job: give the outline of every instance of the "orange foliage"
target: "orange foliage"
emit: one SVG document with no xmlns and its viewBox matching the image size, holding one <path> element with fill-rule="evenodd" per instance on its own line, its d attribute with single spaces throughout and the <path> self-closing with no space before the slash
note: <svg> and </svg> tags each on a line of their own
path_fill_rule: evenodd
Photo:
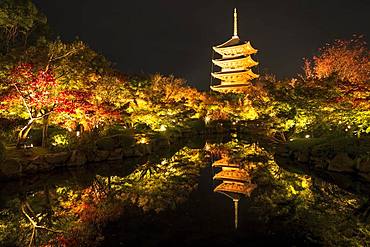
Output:
<svg viewBox="0 0 370 247">
<path fill-rule="evenodd" d="M 366 43 L 360 35 L 360 37 L 354 36 L 354 38 L 350 40 L 335 40 L 333 44 L 328 44 L 319 50 L 320 54 L 317 56 L 313 57 L 313 61 L 305 60 L 304 69 L 307 78 L 314 78 L 321 79 L 336 75 L 340 80 L 358 84 L 365 84 L 369 82 L 370 74 L 369 50 L 368 49 Z"/>
</svg>

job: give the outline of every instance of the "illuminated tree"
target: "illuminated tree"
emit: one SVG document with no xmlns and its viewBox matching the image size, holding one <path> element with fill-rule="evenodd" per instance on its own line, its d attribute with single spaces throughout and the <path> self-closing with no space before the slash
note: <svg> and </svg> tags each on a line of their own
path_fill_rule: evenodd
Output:
<svg viewBox="0 0 370 247">
<path fill-rule="evenodd" d="M 66 97 L 66 94 L 57 90 L 58 84 L 54 77 L 53 73 L 50 69 L 46 70 L 34 69 L 33 64 L 20 64 L 11 70 L 8 83 L 12 85 L 3 97 L 2 100 L 2 108 L 10 110 L 13 107 L 21 105 L 28 115 L 28 123 L 20 131 L 18 137 L 18 146 L 25 141 L 30 130 L 36 120 L 42 119 L 43 125 L 43 146 L 45 146 L 45 139 L 47 135 L 47 128 L 50 114 L 55 111 L 72 111 L 72 109 L 68 107 L 68 101 Z"/>
<path fill-rule="evenodd" d="M 38 10 L 31 0 L 2 0 L 0 3 L 0 40 L 2 41 L 0 44 L 0 52 L 8 52 L 12 48 L 19 46 L 24 46 L 31 39 L 35 40 L 47 33 L 47 20 L 45 16 Z"/>
<path fill-rule="evenodd" d="M 336 76 L 341 80 L 356 84 L 362 84 L 369 83 L 370 74 L 369 51 L 362 37 L 355 36 L 352 40 L 335 40 L 333 44 L 328 44 L 319 50 L 320 52 L 319 56 L 314 56 L 312 61 L 309 60 L 305 60 L 304 71 L 305 69 L 306 76 L 320 79 L 327 78 L 331 76 Z"/>
</svg>

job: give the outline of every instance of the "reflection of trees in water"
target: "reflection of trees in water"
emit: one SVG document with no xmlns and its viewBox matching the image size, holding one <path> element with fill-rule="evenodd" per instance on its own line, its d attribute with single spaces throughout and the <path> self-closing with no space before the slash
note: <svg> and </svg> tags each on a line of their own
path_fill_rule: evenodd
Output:
<svg viewBox="0 0 370 247">
<path fill-rule="evenodd" d="M 179 204 L 187 200 L 189 194 L 197 188 L 200 170 L 206 166 L 205 158 L 201 150 L 196 149 L 182 148 L 170 158 L 164 159 L 154 163 L 147 163 L 138 167 L 130 174 L 124 177 L 114 176 L 96 176 L 89 185 L 81 186 L 73 182 L 69 184 L 50 187 L 45 187 L 45 190 L 38 190 L 30 192 L 21 200 L 17 198 L 12 203 L 8 201 L 9 210 L 0 210 L 0 245 L 4 244 L 23 246 L 31 246 L 49 243 L 53 244 L 79 246 L 84 243 L 90 246 L 97 244 L 102 237 L 101 232 L 102 227 L 111 221 L 117 219 L 127 205 L 134 205 L 142 208 L 144 212 L 151 210 L 158 212 L 168 209 L 173 209 Z M 9 231 L 10 227 L 14 230 Z"/>
<path fill-rule="evenodd" d="M 238 173 L 232 168 L 223 170 L 215 167 L 215 178 L 225 181 L 235 176 L 239 182 L 258 185 L 250 197 L 250 206 L 243 214 L 252 215 L 267 226 L 270 231 L 289 233 L 292 239 L 298 233 L 309 243 L 317 243 L 325 245 L 365 245 L 370 240 L 370 226 L 362 220 L 368 213 L 368 199 L 357 196 L 341 189 L 337 186 L 307 175 L 292 173 L 280 168 L 274 161 L 272 154 L 255 144 L 236 142 L 230 142 L 225 144 L 207 144 L 203 150 L 186 148 L 181 149 L 171 157 L 157 162 L 149 162 L 136 168 L 133 172 L 126 176 L 96 176 L 90 183 L 81 185 L 72 180 L 63 184 L 40 187 L 7 201 L 7 206 L 0 210 L 0 245 L 10 245 L 27 246 L 32 238 L 32 245 L 41 245 L 46 243 L 76 245 L 83 243 L 92 246 L 99 243 L 102 228 L 111 221 L 117 220 L 120 214 L 124 214 L 127 207 L 134 205 L 142 208 L 144 213 L 150 211 L 158 212 L 174 208 L 188 199 L 191 192 L 197 189 L 200 171 L 211 163 L 212 158 L 223 159 L 229 164 L 238 164 Z M 232 192 L 240 195 L 251 193 L 244 187 Z M 225 173 L 219 174 L 220 169 Z"/>
<path fill-rule="evenodd" d="M 308 244 L 316 244 L 334 246 L 370 245 L 370 225 L 368 219 L 369 209 L 368 205 L 369 201 L 368 197 L 362 197 L 343 190 L 336 185 L 308 175 L 289 172 L 279 167 L 274 161 L 273 154 L 255 144 L 235 142 L 220 145 L 208 146 L 209 151 L 225 161 L 229 157 L 238 163 L 244 164 L 244 168 L 248 168 L 253 182 L 258 185 L 251 196 L 249 211 L 242 214 L 253 215 L 266 224 L 266 231 L 274 232 L 281 235 L 285 234 L 288 238 L 301 240 Z"/>
</svg>

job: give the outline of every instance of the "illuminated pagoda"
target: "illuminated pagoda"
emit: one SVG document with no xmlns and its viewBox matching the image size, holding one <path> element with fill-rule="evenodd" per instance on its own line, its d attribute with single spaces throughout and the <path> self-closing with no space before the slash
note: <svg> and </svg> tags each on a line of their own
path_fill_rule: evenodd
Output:
<svg viewBox="0 0 370 247">
<path fill-rule="evenodd" d="M 211 74 L 213 78 L 219 79 L 221 83 L 217 85 L 211 85 L 212 90 L 220 92 L 237 92 L 241 91 L 250 85 L 250 81 L 260 76 L 256 74 L 251 70 L 252 67 L 257 65 L 259 63 L 252 59 L 251 55 L 257 53 L 257 50 L 252 47 L 249 41 L 247 42 L 243 42 L 238 38 L 237 16 L 237 12 L 234 8 L 234 33 L 231 39 L 220 45 L 212 47 L 214 51 L 223 57 L 219 59 L 212 59 L 213 64 L 221 68 L 221 70 L 217 72 L 213 72 L 213 68 Z"/>
<path fill-rule="evenodd" d="M 217 192 L 225 195 L 234 201 L 234 224 L 236 230 L 238 226 L 238 204 L 240 199 L 244 196 L 250 196 L 251 192 L 256 188 L 256 184 L 251 183 L 251 178 L 249 173 L 245 169 L 241 168 L 239 164 L 235 164 L 234 162 L 230 162 L 229 158 L 226 157 L 216 161 L 212 164 L 212 167 L 216 168 L 220 168 L 222 170 L 215 174 L 213 178 L 215 180 L 220 180 L 223 182 L 214 188 L 214 192 Z"/>
</svg>

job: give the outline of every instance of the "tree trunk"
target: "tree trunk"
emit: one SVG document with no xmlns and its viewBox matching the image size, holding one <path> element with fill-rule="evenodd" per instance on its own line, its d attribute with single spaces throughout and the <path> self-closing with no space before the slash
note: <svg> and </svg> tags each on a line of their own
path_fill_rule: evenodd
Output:
<svg viewBox="0 0 370 247">
<path fill-rule="evenodd" d="M 33 123 L 35 119 L 33 118 L 32 118 L 28 121 L 27 125 L 22 128 L 18 134 L 17 147 L 18 148 L 20 148 L 23 143 L 27 140 L 28 134 L 32 127 Z"/>
<path fill-rule="evenodd" d="M 42 137 L 42 146 L 44 149 L 47 145 L 48 131 L 48 123 L 49 115 L 45 115 L 43 118 L 43 122 Z"/>
</svg>

